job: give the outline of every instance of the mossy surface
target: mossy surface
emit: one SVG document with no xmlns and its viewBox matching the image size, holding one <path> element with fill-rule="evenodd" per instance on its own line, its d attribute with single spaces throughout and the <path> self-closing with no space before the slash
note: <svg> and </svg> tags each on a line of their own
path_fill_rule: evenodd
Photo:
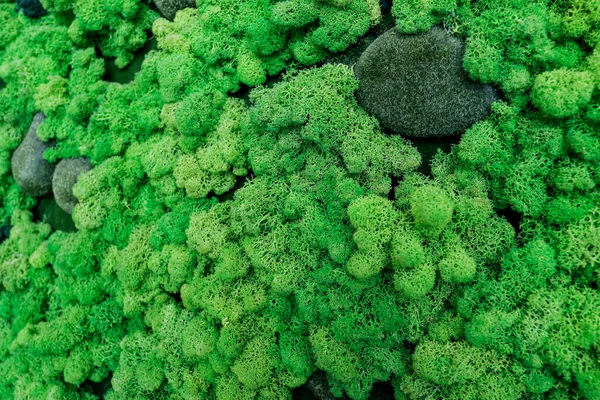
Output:
<svg viewBox="0 0 600 400">
<path fill-rule="evenodd" d="M 409 35 L 401 33 L 394 27 L 375 40 L 365 51 L 357 62 L 355 69 L 359 83 L 358 98 L 361 105 L 378 119 L 383 127 L 404 135 L 414 137 L 432 137 L 453 136 L 461 133 L 489 114 L 491 103 L 498 98 L 492 87 L 479 84 L 470 80 L 463 69 L 464 44 L 462 40 L 447 33 L 442 28 L 436 27 L 425 33 Z"/>
</svg>

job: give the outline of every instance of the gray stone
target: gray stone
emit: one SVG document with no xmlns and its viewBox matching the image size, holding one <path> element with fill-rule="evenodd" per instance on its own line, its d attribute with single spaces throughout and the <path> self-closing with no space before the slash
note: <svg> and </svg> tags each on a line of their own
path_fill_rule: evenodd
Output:
<svg viewBox="0 0 600 400">
<path fill-rule="evenodd" d="M 479 120 L 489 115 L 491 103 L 498 99 L 495 90 L 490 86 L 477 83 L 469 79 L 462 66 L 465 49 L 464 40 L 451 35 L 439 27 L 434 27 L 429 32 L 413 35 L 400 34 L 396 28 L 392 28 L 375 40 L 360 57 L 355 67 L 355 72 L 359 82 L 357 97 L 359 102 L 367 111 L 378 119 L 383 127 L 400 134 L 415 137 L 435 137 L 452 136 L 462 133 Z"/>
<path fill-rule="evenodd" d="M 305 385 L 315 399 L 320 400 L 347 400 L 348 398 L 344 395 L 341 399 L 334 397 L 330 390 L 330 387 L 326 375 L 322 371 L 318 371 L 311 375 L 308 379 Z"/>
<path fill-rule="evenodd" d="M 175 18 L 176 12 L 182 9 L 187 8 L 196 7 L 196 0 L 154 0 L 154 2 L 161 14 L 167 19 L 172 20 Z"/>
<path fill-rule="evenodd" d="M 72 159 L 63 159 L 57 164 L 52 181 L 52 188 L 56 202 L 60 208 L 69 214 L 72 214 L 74 208 L 77 204 L 78 200 L 73 194 L 72 190 L 80 175 L 92 169 L 92 167 L 88 159 L 84 157 Z"/>
<path fill-rule="evenodd" d="M 25 137 L 12 156 L 11 162 L 12 174 L 18 186 L 26 193 L 32 196 L 42 196 L 50 192 L 52 188 L 52 177 L 55 166 L 43 158 L 44 151 L 54 145 L 52 142 L 44 142 L 38 138 L 36 133 L 39 126 L 46 117 L 42 112 L 35 115 L 35 116 Z"/>
<path fill-rule="evenodd" d="M 30 18 L 38 18 L 43 16 L 47 14 L 47 12 L 44 8 L 40 1 L 41 0 L 16 0 L 17 10 L 23 11 L 23 14 Z"/>
</svg>

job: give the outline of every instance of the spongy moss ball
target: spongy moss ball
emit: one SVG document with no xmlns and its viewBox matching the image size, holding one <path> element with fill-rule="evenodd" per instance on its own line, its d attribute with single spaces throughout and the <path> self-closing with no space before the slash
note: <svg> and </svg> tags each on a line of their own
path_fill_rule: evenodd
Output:
<svg viewBox="0 0 600 400">
<path fill-rule="evenodd" d="M 424 250 L 422 245 L 422 241 L 415 235 L 403 230 L 398 230 L 394 235 L 391 242 L 391 256 L 392 264 L 395 269 L 400 270 L 407 268 L 412 268 L 424 262 L 425 258 Z"/>
<path fill-rule="evenodd" d="M 376 195 L 369 195 L 355 200 L 348 206 L 348 214 L 351 224 L 357 229 L 353 237 L 355 242 L 360 250 L 370 252 L 381 248 L 382 245 L 390 241 L 395 220 L 395 212 L 391 202 L 387 199 Z"/>
<path fill-rule="evenodd" d="M 365 109 L 379 120 L 383 127 L 404 135 L 418 137 L 439 137 L 460 134 L 488 115 L 491 103 L 497 99 L 495 91 L 489 86 L 479 84 L 469 80 L 462 66 L 465 46 L 461 39 L 448 34 L 441 28 L 435 27 L 428 32 L 414 35 L 405 35 L 398 32 L 396 28 L 389 30 L 374 41 L 358 60 L 355 69 L 359 81 L 358 100 Z"/>
<path fill-rule="evenodd" d="M 395 272 L 393 277 L 395 289 L 404 295 L 407 299 L 417 299 L 424 296 L 435 286 L 436 276 L 435 268 L 429 264 L 425 264 L 420 267 L 409 271 Z"/>
<path fill-rule="evenodd" d="M 378 274 L 385 266 L 385 255 L 382 251 L 366 252 L 359 251 L 359 252 L 354 253 L 348 261 L 347 266 L 348 272 L 357 279 L 368 279 Z"/>
<path fill-rule="evenodd" d="M 435 230 L 441 230 L 449 223 L 452 217 L 454 206 L 453 202 L 445 190 L 435 186 L 430 185 L 426 185 L 416 189 L 412 194 L 410 200 L 411 211 L 416 223 L 426 226 Z"/>
<path fill-rule="evenodd" d="M 551 116 L 561 118 L 570 116 L 577 113 L 590 102 L 594 88 L 594 84 L 592 76 L 588 71 L 574 71 L 563 68 L 557 70 L 545 72 L 536 77 L 531 96 L 533 104 L 545 113 Z"/>
</svg>

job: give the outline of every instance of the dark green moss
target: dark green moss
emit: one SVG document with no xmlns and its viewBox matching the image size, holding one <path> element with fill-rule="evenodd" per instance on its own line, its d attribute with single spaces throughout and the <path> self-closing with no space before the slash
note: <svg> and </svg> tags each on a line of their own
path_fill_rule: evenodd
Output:
<svg viewBox="0 0 600 400">
<path fill-rule="evenodd" d="M 76 228 L 70 215 L 63 211 L 58 205 L 52 196 L 48 195 L 40 199 L 39 203 L 34 211 L 36 221 L 48 223 L 54 231 L 75 232 Z"/>
<path fill-rule="evenodd" d="M 157 43 L 156 38 L 150 38 L 143 47 L 135 52 L 134 55 L 133 61 L 123 69 L 117 67 L 115 58 L 105 58 L 106 70 L 103 79 L 110 82 L 114 82 L 124 84 L 131 82 L 134 78 L 136 73 L 140 71 L 142 67 L 142 64 L 147 54 L 151 51 L 157 49 Z"/>
</svg>

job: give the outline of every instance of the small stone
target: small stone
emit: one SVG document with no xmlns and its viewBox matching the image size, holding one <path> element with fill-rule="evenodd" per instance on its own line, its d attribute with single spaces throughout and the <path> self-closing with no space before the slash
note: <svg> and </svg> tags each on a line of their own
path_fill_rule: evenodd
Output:
<svg viewBox="0 0 600 400">
<path fill-rule="evenodd" d="M 55 166 L 43 158 L 44 151 L 53 146 L 53 143 L 45 142 L 38 138 L 36 133 L 39 126 L 46 117 L 43 113 L 38 113 L 34 117 L 27 134 L 17 149 L 13 153 L 11 161 L 12 174 L 18 186 L 27 194 L 37 197 L 42 196 L 50 192 L 52 188 L 52 177 Z"/>
<path fill-rule="evenodd" d="M 47 14 L 47 11 L 43 7 L 40 0 L 16 0 L 17 7 L 17 11 L 22 11 L 24 15 L 30 18 L 38 18 L 43 16 Z"/>
<path fill-rule="evenodd" d="M 52 196 L 46 196 L 41 198 L 34 210 L 34 215 L 37 221 L 41 221 L 50 225 L 53 231 L 73 232 L 77 230 L 70 214 L 68 214 L 58 206 L 55 200 Z"/>
<path fill-rule="evenodd" d="M 52 188 L 57 205 L 68 214 L 72 214 L 74 208 L 77 204 L 78 200 L 73 194 L 72 190 L 80 175 L 92 169 L 90 162 L 87 158 L 83 157 L 72 159 L 63 159 L 57 164 L 52 181 Z"/>
<path fill-rule="evenodd" d="M 462 67 L 465 48 L 463 40 L 448 33 L 440 27 L 434 27 L 429 32 L 413 35 L 401 34 L 396 28 L 392 28 L 375 40 L 361 56 L 354 69 L 359 82 L 358 101 L 367 111 L 378 119 L 382 126 L 394 132 L 413 137 L 436 137 L 451 136 L 463 133 L 476 122 L 484 118 L 489 114 L 491 104 L 498 98 L 495 90 L 490 86 L 477 83 L 470 80 Z"/>
<path fill-rule="evenodd" d="M 187 8 L 196 7 L 196 0 L 154 0 L 154 2 L 161 14 L 167 19 L 172 21 L 175 17 L 177 11 Z"/>
<path fill-rule="evenodd" d="M 305 385 L 315 399 L 320 400 L 335 400 L 340 398 L 334 397 L 330 390 L 330 387 L 326 376 L 322 371 L 318 371 L 311 375 L 308 379 Z M 341 400 L 345 400 L 348 398 L 344 395 Z"/>
<path fill-rule="evenodd" d="M 0 226 L 0 244 L 2 243 L 10 237 L 10 233 L 12 228 L 10 225 L 2 225 L 4 226 Z"/>
</svg>

